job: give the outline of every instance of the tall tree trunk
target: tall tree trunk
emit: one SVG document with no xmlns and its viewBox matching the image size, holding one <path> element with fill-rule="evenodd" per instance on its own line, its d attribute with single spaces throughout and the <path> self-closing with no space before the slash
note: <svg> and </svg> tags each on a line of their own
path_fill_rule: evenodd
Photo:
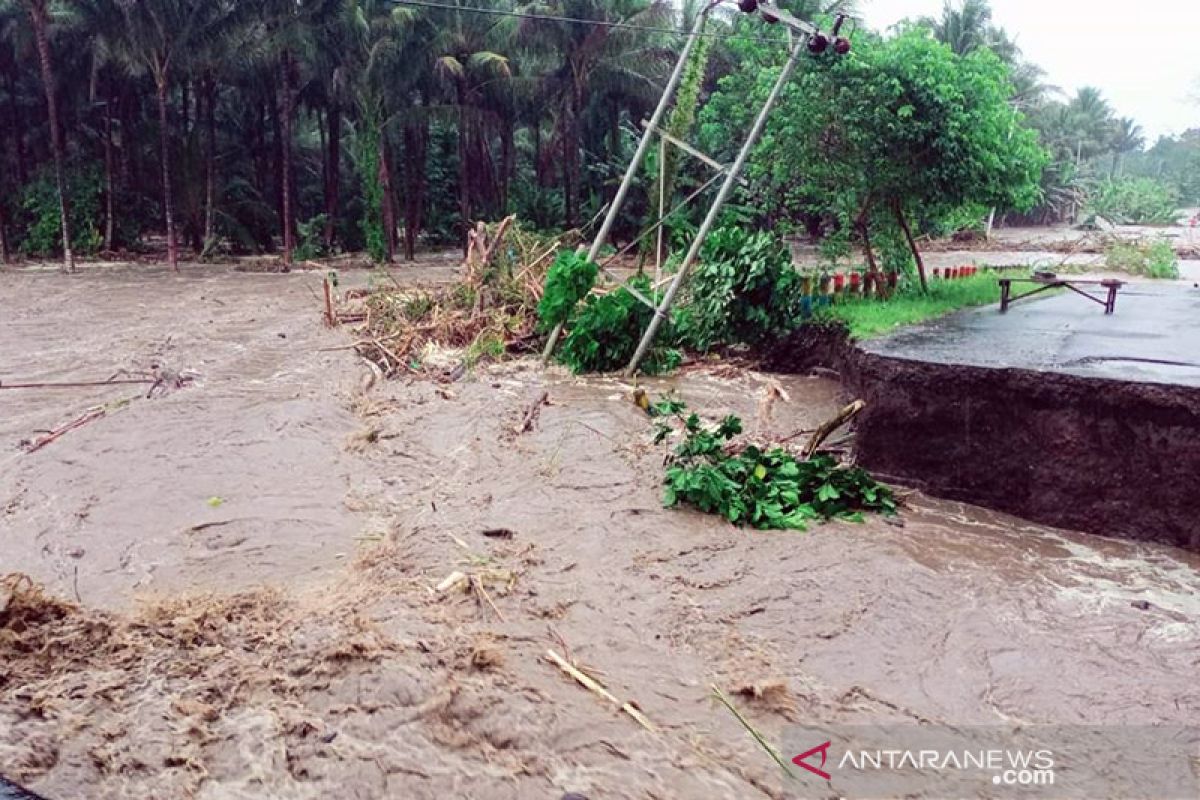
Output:
<svg viewBox="0 0 1200 800">
<path fill-rule="evenodd" d="M 458 93 L 458 135 L 459 177 L 459 208 L 463 251 L 466 255 L 469 245 L 469 235 L 472 227 L 471 216 L 470 175 L 469 134 L 467 119 L 465 91 L 460 78 Z"/>
<path fill-rule="evenodd" d="M 56 98 L 56 82 L 48 37 L 49 18 L 46 0 L 26 0 L 34 32 L 42 81 L 46 97 L 57 188 L 58 194 L 63 246 L 63 261 L 64 271 L 71 273 L 75 271 L 75 261 L 73 252 L 69 218 L 70 206 L 65 187 L 65 147 Z"/>
<path fill-rule="evenodd" d="M 255 167 L 255 183 L 260 198 L 265 201 L 268 196 L 268 154 L 266 148 L 265 132 L 267 121 L 266 102 L 256 103 L 257 124 L 252 125 L 253 146 Z"/>
<path fill-rule="evenodd" d="M 911 231 L 903 210 L 899 202 L 893 202 L 893 208 L 897 221 L 901 228 L 916 262 L 922 291 L 928 291 L 928 287 L 924 262 Z"/>
<path fill-rule="evenodd" d="M 211 247 L 215 237 L 215 197 L 216 125 L 215 118 L 217 98 L 217 88 L 215 78 L 209 73 L 204 79 L 206 143 L 205 148 L 205 204 L 204 237 L 205 247 Z"/>
<path fill-rule="evenodd" d="M 326 250 L 331 251 L 333 247 L 340 200 L 341 168 L 341 137 L 342 115 L 340 105 L 335 99 L 330 105 L 328 112 L 328 132 L 325 195 L 325 210 L 326 218 L 323 237 Z"/>
<path fill-rule="evenodd" d="M 4 202 L 0 202 L 0 263 L 6 265 L 10 263 L 10 249 L 6 232 L 7 220 L 3 203 Z"/>
<path fill-rule="evenodd" d="M 409 124 L 404 130 L 405 154 L 405 258 L 410 261 L 415 260 L 415 250 L 423 223 L 425 170 L 427 155 L 428 123 L 423 117 L 419 123 Z"/>
<path fill-rule="evenodd" d="M 135 138 L 131 133 L 139 128 L 134 122 L 134 114 L 140 114 L 141 106 L 140 98 L 131 89 L 128 81 L 122 83 L 118 105 L 120 128 L 123 134 L 121 147 L 118 152 L 120 186 L 129 189 L 136 187 L 134 164 L 136 151 Z"/>
<path fill-rule="evenodd" d="M 294 113 L 294 94 L 293 87 L 295 79 L 294 63 L 290 51 L 284 50 L 282 57 L 282 90 L 283 94 L 281 112 L 281 174 L 283 245 L 283 263 L 286 268 L 290 268 L 292 264 L 294 245 L 294 227 L 292 169 L 292 148 Z"/>
<path fill-rule="evenodd" d="M 576 180 L 580 175 L 579 157 L 580 153 L 580 119 L 584 105 L 583 101 L 584 86 L 577 82 L 567 104 L 564 135 L 562 144 L 563 150 L 563 180 L 565 227 L 572 230 L 578 226 L 578 191 L 580 182 Z"/>
<path fill-rule="evenodd" d="M 509 210 L 510 187 L 515 167 L 515 147 L 514 143 L 515 131 L 515 121 L 507 115 L 501 122 L 501 161 L 499 191 L 499 199 L 501 216 L 507 215 Z"/>
<path fill-rule="evenodd" d="M 284 216 L 282 191 L 283 183 L 282 179 L 283 171 L 282 157 L 283 153 L 282 143 L 283 139 L 281 113 L 277 87 L 272 84 L 270 98 L 268 103 L 271 120 L 272 138 L 271 159 L 271 177 L 270 181 L 271 193 L 274 198 L 277 217 L 281 220 Z"/>
<path fill-rule="evenodd" d="M 184 80 L 181 86 L 180 102 L 181 108 L 181 117 L 180 134 L 181 138 L 185 138 L 189 135 L 190 121 L 190 81 Z"/>
<path fill-rule="evenodd" d="M 540 119 L 533 124 L 533 135 L 534 141 L 533 154 L 535 177 L 535 185 L 540 188 L 546 185 L 543 167 L 543 155 L 542 128 Z"/>
<path fill-rule="evenodd" d="M 859 214 L 855 221 L 855 225 L 859 230 L 863 238 L 864 250 L 868 262 L 869 268 L 872 273 L 877 273 L 878 269 L 871 243 L 869 225 L 869 216 L 873 203 L 873 199 L 869 194 L 864 202 Z"/>
<path fill-rule="evenodd" d="M 9 117 L 16 161 L 16 177 L 18 186 L 24 186 L 28 177 L 27 170 L 28 160 L 25 139 L 25 115 L 19 112 L 17 102 L 17 95 L 15 75 L 16 69 L 14 65 L 6 74 L 6 85 L 8 97 Z"/>
<path fill-rule="evenodd" d="M 386 134 L 381 130 L 378 149 L 378 178 L 382 194 L 382 210 L 385 250 L 385 263 L 393 263 L 395 254 L 396 234 L 396 219 L 393 188 L 392 184 L 388 150 L 386 143 Z"/>
<path fill-rule="evenodd" d="M 160 139 L 162 181 L 168 256 L 168 261 L 173 271 L 178 271 L 178 248 L 176 238 L 173 202 L 173 193 L 170 166 L 170 148 L 168 80 L 164 69 L 156 76 Z"/>
<path fill-rule="evenodd" d="M 104 246 L 105 252 L 112 252 L 114 248 L 115 210 L 115 177 L 113 135 L 113 107 L 116 101 L 115 93 L 110 91 L 107 95 L 104 118 L 104 160 L 105 182 L 105 215 Z"/>
</svg>

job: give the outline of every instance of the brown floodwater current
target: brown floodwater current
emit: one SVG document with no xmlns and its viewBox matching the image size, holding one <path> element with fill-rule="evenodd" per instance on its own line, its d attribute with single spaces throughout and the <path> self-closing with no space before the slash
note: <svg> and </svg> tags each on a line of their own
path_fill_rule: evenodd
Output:
<svg viewBox="0 0 1200 800">
<path fill-rule="evenodd" d="M 186 386 L 146 400 L 144 386 L 0 391 L 0 575 L 23 572 L 47 589 L 44 596 L 0 594 L 0 771 L 54 798 L 557 797 L 570 790 L 597 797 L 784 797 L 777 767 L 710 693 L 714 684 L 735 698 L 753 725 L 776 740 L 787 725 L 878 722 L 1184 724 L 1200 720 L 1200 556 L 1172 548 L 1049 529 L 984 509 L 912 495 L 899 518 L 825 524 L 806 533 L 750 532 L 659 503 L 663 454 L 624 382 L 609 378 L 580 380 L 532 361 L 476 369 L 459 383 L 394 382 L 360 394 L 365 369 L 345 347 L 353 334 L 320 326 L 319 274 L 259 275 L 188 265 L 182 274 L 116 265 L 69 276 L 31 270 L 0 272 L 0 383 L 85 381 L 160 367 L 190 376 Z M 738 412 L 752 433 L 773 438 L 814 427 L 839 408 L 841 387 L 825 378 L 766 375 L 715 363 L 647 382 L 653 393 L 671 388 L 706 417 Z M 542 656 L 550 647 L 584 667 L 622 701 L 633 700 L 657 729 L 653 734 L 567 678 Z M 17 447 L 99 405 L 107 412 L 34 453 Z M 529 433 L 513 430 L 542 390 L 550 397 Z M 482 591 L 435 589 L 454 570 L 469 574 Z"/>
</svg>

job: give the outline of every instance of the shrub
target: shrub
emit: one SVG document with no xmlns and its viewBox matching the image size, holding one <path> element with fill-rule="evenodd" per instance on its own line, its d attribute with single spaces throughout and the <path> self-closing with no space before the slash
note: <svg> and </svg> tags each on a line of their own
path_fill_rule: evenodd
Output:
<svg viewBox="0 0 1200 800">
<path fill-rule="evenodd" d="M 26 186 L 20 202 L 22 229 L 18 233 L 20 250 L 27 255 L 42 257 L 62 255 L 62 236 L 60 203 L 53 168 L 47 167 L 39 172 L 31 183 Z M 88 255 L 96 253 L 104 243 L 99 228 L 102 178 L 96 165 L 68 168 L 65 180 L 70 209 L 72 248 L 77 255 Z"/>
<path fill-rule="evenodd" d="M 293 258 L 298 261 L 310 261 L 328 255 L 323 242 L 323 231 L 328 219 L 327 214 L 321 213 L 297 224 L 297 240 L 293 253 Z"/>
<path fill-rule="evenodd" d="M 593 288 L 599 271 L 598 266 L 587 259 L 586 255 L 573 251 L 564 251 L 559 254 L 547 273 L 543 297 L 538 306 L 539 329 L 544 332 L 568 321 L 572 313 Z"/>
<path fill-rule="evenodd" d="M 684 299 L 676 316 L 678 342 L 687 348 L 704 352 L 719 344 L 740 344 L 759 345 L 785 335 L 799 323 L 798 302 L 801 282 L 793 267 L 790 251 L 779 239 L 766 232 L 749 232 L 742 227 L 726 226 L 713 231 L 703 246 L 698 263 L 687 285 Z"/>
<path fill-rule="evenodd" d="M 1109 245 L 1106 251 L 1106 265 L 1111 269 L 1156 279 L 1178 279 L 1180 275 L 1178 260 L 1171 243 L 1164 239 L 1156 239 L 1149 243 L 1142 241 L 1115 241 Z"/>
<path fill-rule="evenodd" d="M 1098 215 L 1116 224 L 1170 224 L 1177 220 L 1179 204 L 1178 192 L 1173 186 L 1151 178 L 1121 178 L 1107 180 L 1099 185 L 1087 200 L 1086 216 Z"/>
<path fill-rule="evenodd" d="M 862 468 L 841 466 L 829 455 L 818 455 L 808 460 L 799 460 L 781 446 L 767 450 L 751 445 L 733 453 L 728 443 L 743 430 L 741 419 L 729 415 L 716 426 L 705 426 L 694 412 L 684 418 L 685 404 L 668 399 L 653 406 L 655 412 L 674 416 L 682 425 L 683 441 L 675 447 L 666 471 L 664 505 L 670 508 L 684 502 L 706 513 L 718 514 L 734 524 L 762 529 L 805 529 L 808 521 L 838 518 L 861 520 L 863 511 L 893 514 L 897 504 L 890 489 L 877 482 Z M 658 442 L 676 433 L 671 425 L 659 423 Z"/>
</svg>

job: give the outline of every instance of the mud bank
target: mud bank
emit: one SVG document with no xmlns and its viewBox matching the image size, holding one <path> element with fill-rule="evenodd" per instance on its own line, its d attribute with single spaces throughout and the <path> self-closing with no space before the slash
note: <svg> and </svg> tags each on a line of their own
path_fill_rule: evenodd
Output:
<svg viewBox="0 0 1200 800">
<path fill-rule="evenodd" d="M 980 505 L 1056 527 L 1200 550 L 1200 496 L 1193 490 L 1200 471 L 1200 387 L 1116 380 L 1048 371 L 920 361 L 870 352 L 849 342 L 843 329 L 812 328 L 798 333 L 771 361 L 771 368 L 795 373 L 822 367 L 837 370 L 847 393 L 865 399 L 868 407 L 857 422 L 856 453 L 860 463 L 885 478 L 914 486 L 936 496 Z"/>
<path fill-rule="evenodd" d="M 869 406 L 857 429 L 860 462 L 880 473 L 905 479 L 936 495 L 983 505 L 1057 527 L 1200 549 L 1200 496 L 1193 490 L 1200 471 L 1200 390 L 1190 387 L 1118 381 L 1016 369 L 999 369 L 909 361 L 859 351 L 843 375 Z"/>
</svg>

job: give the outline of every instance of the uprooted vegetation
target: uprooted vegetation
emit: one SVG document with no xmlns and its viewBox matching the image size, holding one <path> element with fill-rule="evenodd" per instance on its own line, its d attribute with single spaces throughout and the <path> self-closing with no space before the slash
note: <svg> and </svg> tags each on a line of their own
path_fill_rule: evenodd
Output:
<svg viewBox="0 0 1200 800">
<path fill-rule="evenodd" d="M 716 425 L 705 425 L 697 413 L 687 413 L 686 403 L 668 397 L 651 407 L 654 413 L 670 422 L 658 421 L 656 442 L 678 439 L 666 468 L 664 503 L 669 508 L 683 503 L 706 513 L 720 515 L 735 525 L 766 529 L 805 530 L 809 522 L 835 519 L 862 520 L 864 511 L 892 515 L 898 508 L 893 492 L 861 468 L 840 464 L 831 454 L 814 452 L 822 438 L 851 416 L 858 406 L 852 405 L 839 417 L 817 432 L 799 458 L 782 444 L 766 446 L 736 440 L 744 432 L 741 418 L 729 414 Z"/>
<path fill-rule="evenodd" d="M 348 292 L 339 310 L 329 312 L 332 320 L 360 324 L 356 349 L 389 377 L 404 374 L 421 374 L 439 377 L 479 361 L 500 359 L 510 352 L 524 353 L 537 344 L 537 308 L 542 299 L 544 279 L 557 251 L 578 241 L 576 232 L 553 238 L 525 230 L 511 218 L 492 226 L 480 226 L 473 236 L 465 277 L 453 285 L 426 289 L 414 289 L 391 282 L 363 292 Z"/>
<path fill-rule="evenodd" d="M 564 332 L 554 357 L 577 374 L 614 371 L 628 364 L 662 297 L 665 280 L 655 284 L 641 272 L 619 283 L 612 273 L 571 248 L 579 239 L 574 234 L 554 239 L 529 232 L 512 219 L 476 230 L 466 263 L 467 277 L 453 285 L 420 291 L 391 285 L 346 294 L 340 308 L 327 308 L 329 320 L 362 324 L 356 348 L 387 376 L 407 374 L 453 375 L 459 367 L 534 350 L 558 327 Z M 640 366 L 647 375 L 669 372 L 681 362 L 683 349 L 700 353 L 724 346 L 767 346 L 803 322 L 798 310 L 801 281 L 793 268 L 787 248 L 772 235 L 727 227 L 716 230 L 706 244 L 687 288 Z M 607 283 L 598 282 L 603 270 Z"/>
</svg>

